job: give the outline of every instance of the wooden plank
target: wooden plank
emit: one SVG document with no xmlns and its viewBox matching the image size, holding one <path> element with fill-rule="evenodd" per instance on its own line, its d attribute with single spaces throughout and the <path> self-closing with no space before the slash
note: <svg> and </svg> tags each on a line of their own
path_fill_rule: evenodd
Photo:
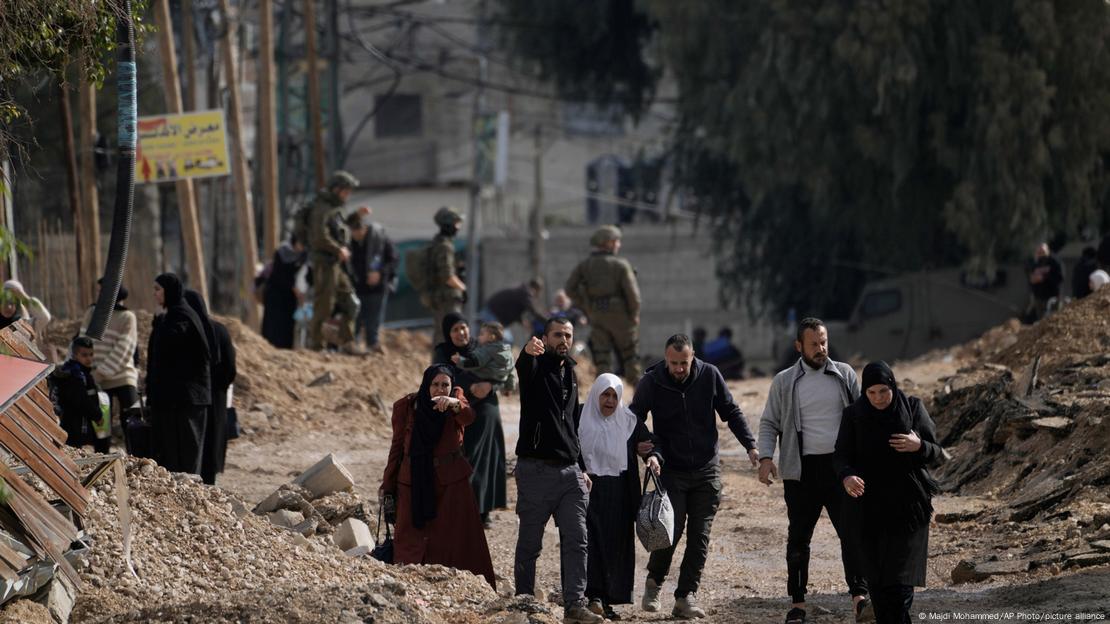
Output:
<svg viewBox="0 0 1110 624">
<path fill-rule="evenodd" d="M 37 522 L 39 526 L 25 526 L 28 530 L 44 528 L 48 531 L 30 535 L 34 538 L 44 540 L 43 545 L 50 541 L 56 541 L 59 549 L 64 549 L 78 537 L 78 531 L 72 523 L 42 498 L 32 487 L 12 473 L 6 465 L 0 465 L 0 476 L 8 483 L 13 502 L 19 499 L 17 504 L 8 505 L 20 515 L 21 522 L 27 518 Z"/>
<path fill-rule="evenodd" d="M 0 542 L 0 576 L 9 580 L 15 580 L 12 577 L 18 577 L 18 571 L 24 568 L 26 564 L 26 558 L 4 543 Z M 4 572 L 8 570 L 12 571 L 10 576 Z"/>
<path fill-rule="evenodd" d="M 60 463 L 55 453 L 49 452 L 44 453 L 32 450 L 35 443 L 11 418 L 0 418 L 0 443 L 22 461 L 72 508 L 83 517 L 87 507 L 87 492 L 80 488 Z"/>
<path fill-rule="evenodd" d="M 53 404 L 49 397 L 49 392 L 46 383 L 44 382 L 35 386 L 33 390 L 26 395 L 45 413 L 49 415 L 53 415 Z"/>
<path fill-rule="evenodd" d="M 52 441 L 59 449 L 64 445 L 68 435 L 57 422 L 52 412 L 48 414 L 44 412 L 33 402 L 25 396 L 15 403 L 18 410 L 27 422 L 34 424 L 37 429 L 43 433 L 44 437 Z"/>
<path fill-rule="evenodd" d="M 47 457 L 65 470 L 60 476 L 66 477 L 75 482 L 79 480 L 80 471 L 75 462 L 63 451 L 65 445 L 57 441 L 56 437 L 52 437 L 27 416 L 20 408 L 0 418 L 0 422 L 6 419 L 15 425 L 18 430 L 26 434 L 22 439 L 35 444 L 27 444 L 30 449 L 41 457 Z"/>
<path fill-rule="evenodd" d="M 83 585 L 80 577 L 64 556 L 64 551 L 77 537 L 76 529 L 32 491 L 29 496 L 13 493 L 8 503 L 28 532 L 30 545 L 42 558 L 48 559 L 58 565 L 60 570 L 79 588 Z M 65 533 L 55 531 L 48 521 L 42 517 L 43 510 L 39 504 L 44 506 L 72 529 L 72 538 Z"/>
</svg>

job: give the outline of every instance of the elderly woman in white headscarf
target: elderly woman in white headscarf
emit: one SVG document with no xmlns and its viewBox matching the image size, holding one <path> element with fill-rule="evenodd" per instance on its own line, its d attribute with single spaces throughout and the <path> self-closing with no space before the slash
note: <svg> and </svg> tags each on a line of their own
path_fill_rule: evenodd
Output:
<svg viewBox="0 0 1110 624">
<path fill-rule="evenodd" d="M 582 408 L 579 430 L 583 461 L 592 482 L 587 518 L 588 536 L 588 573 L 586 593 L 591 610 L 610 619 L 620 619 L 611 605 L 631 603 L 635 561 L 635 544 L 634 527 L 641 494 L 640 481 L 635 449 L 640 442 L 650 442 L 652 437 L 644 424 L 622 403 L 623 383 L 618 376 L 606 373 L 596 379 Z M 662 458 L 652 451 L 646 459 L 647 466 L 658 475 Z"/>
<path fill-rule="evenodd" d="M 43 335 L 47 325 L 53 318 L 43 303 L 37 298 L 29 296 L 20 282 L 16 280 L 7 280 L 0 291 L 0 328 L 5 327 L 21 319 L 25 320 L 31 324 L 37 338 Z"/>
</svg>

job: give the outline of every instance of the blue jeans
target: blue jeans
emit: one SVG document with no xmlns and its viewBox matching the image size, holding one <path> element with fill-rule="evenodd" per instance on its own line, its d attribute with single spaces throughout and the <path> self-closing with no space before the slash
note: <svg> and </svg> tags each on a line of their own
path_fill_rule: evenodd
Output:
<svg viewBox="0 0 1110 624">
<path fill-rule="evenodd" d="M 355 333 L 356 340 L 364 328 L 366 332 L 365 337 L 366 345 L 370 347 L 378 346 L 380 327 L 384 322 L 388 293 L 387 289 L 381 292 L 369 294 L 359 294 L 360 306 L 356 320 Z"/>
</svg>

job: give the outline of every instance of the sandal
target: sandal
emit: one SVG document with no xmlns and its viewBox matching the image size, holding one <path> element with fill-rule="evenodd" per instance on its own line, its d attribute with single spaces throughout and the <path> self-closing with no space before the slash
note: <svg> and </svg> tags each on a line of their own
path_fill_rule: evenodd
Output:
<svg viewBox="0 0 1110 624">
<path fill-rule="evenodd" d="M 799 608 L 793 608 L 786 614 L 786 624 L 804 624 L 806 621 L 806 611 Z"/>
</svg>

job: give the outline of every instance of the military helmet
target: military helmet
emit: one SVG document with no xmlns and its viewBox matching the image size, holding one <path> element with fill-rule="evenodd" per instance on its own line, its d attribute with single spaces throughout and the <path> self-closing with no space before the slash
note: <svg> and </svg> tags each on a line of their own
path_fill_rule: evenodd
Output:
<svg viewBox="0 0 1110 624">
<path fill-rule="evenodd" d="M 344 188 L 353 189 L 359 187 L 359 181 L 349 172 L 342 170 L 338 170 L 333 173 L 328 182 L 327 189 Z"/>
<path fill-rule="evenodd" d="M 440 226 L 449 226 L 464 220 L 462 215 L 455 207 L 443 206 L 434 214 L 434 222 Z"/>
<path fill-rule="evenodd" d="M 621 237 L 621 232 L 616 226 L 610 225 L 606 225 L 597 229 L 591 237 L 589 242 L 593 246 L 598 247 L 603 245 L 607 242 L 613 240 L 619 240 Z"/>
</svg>

